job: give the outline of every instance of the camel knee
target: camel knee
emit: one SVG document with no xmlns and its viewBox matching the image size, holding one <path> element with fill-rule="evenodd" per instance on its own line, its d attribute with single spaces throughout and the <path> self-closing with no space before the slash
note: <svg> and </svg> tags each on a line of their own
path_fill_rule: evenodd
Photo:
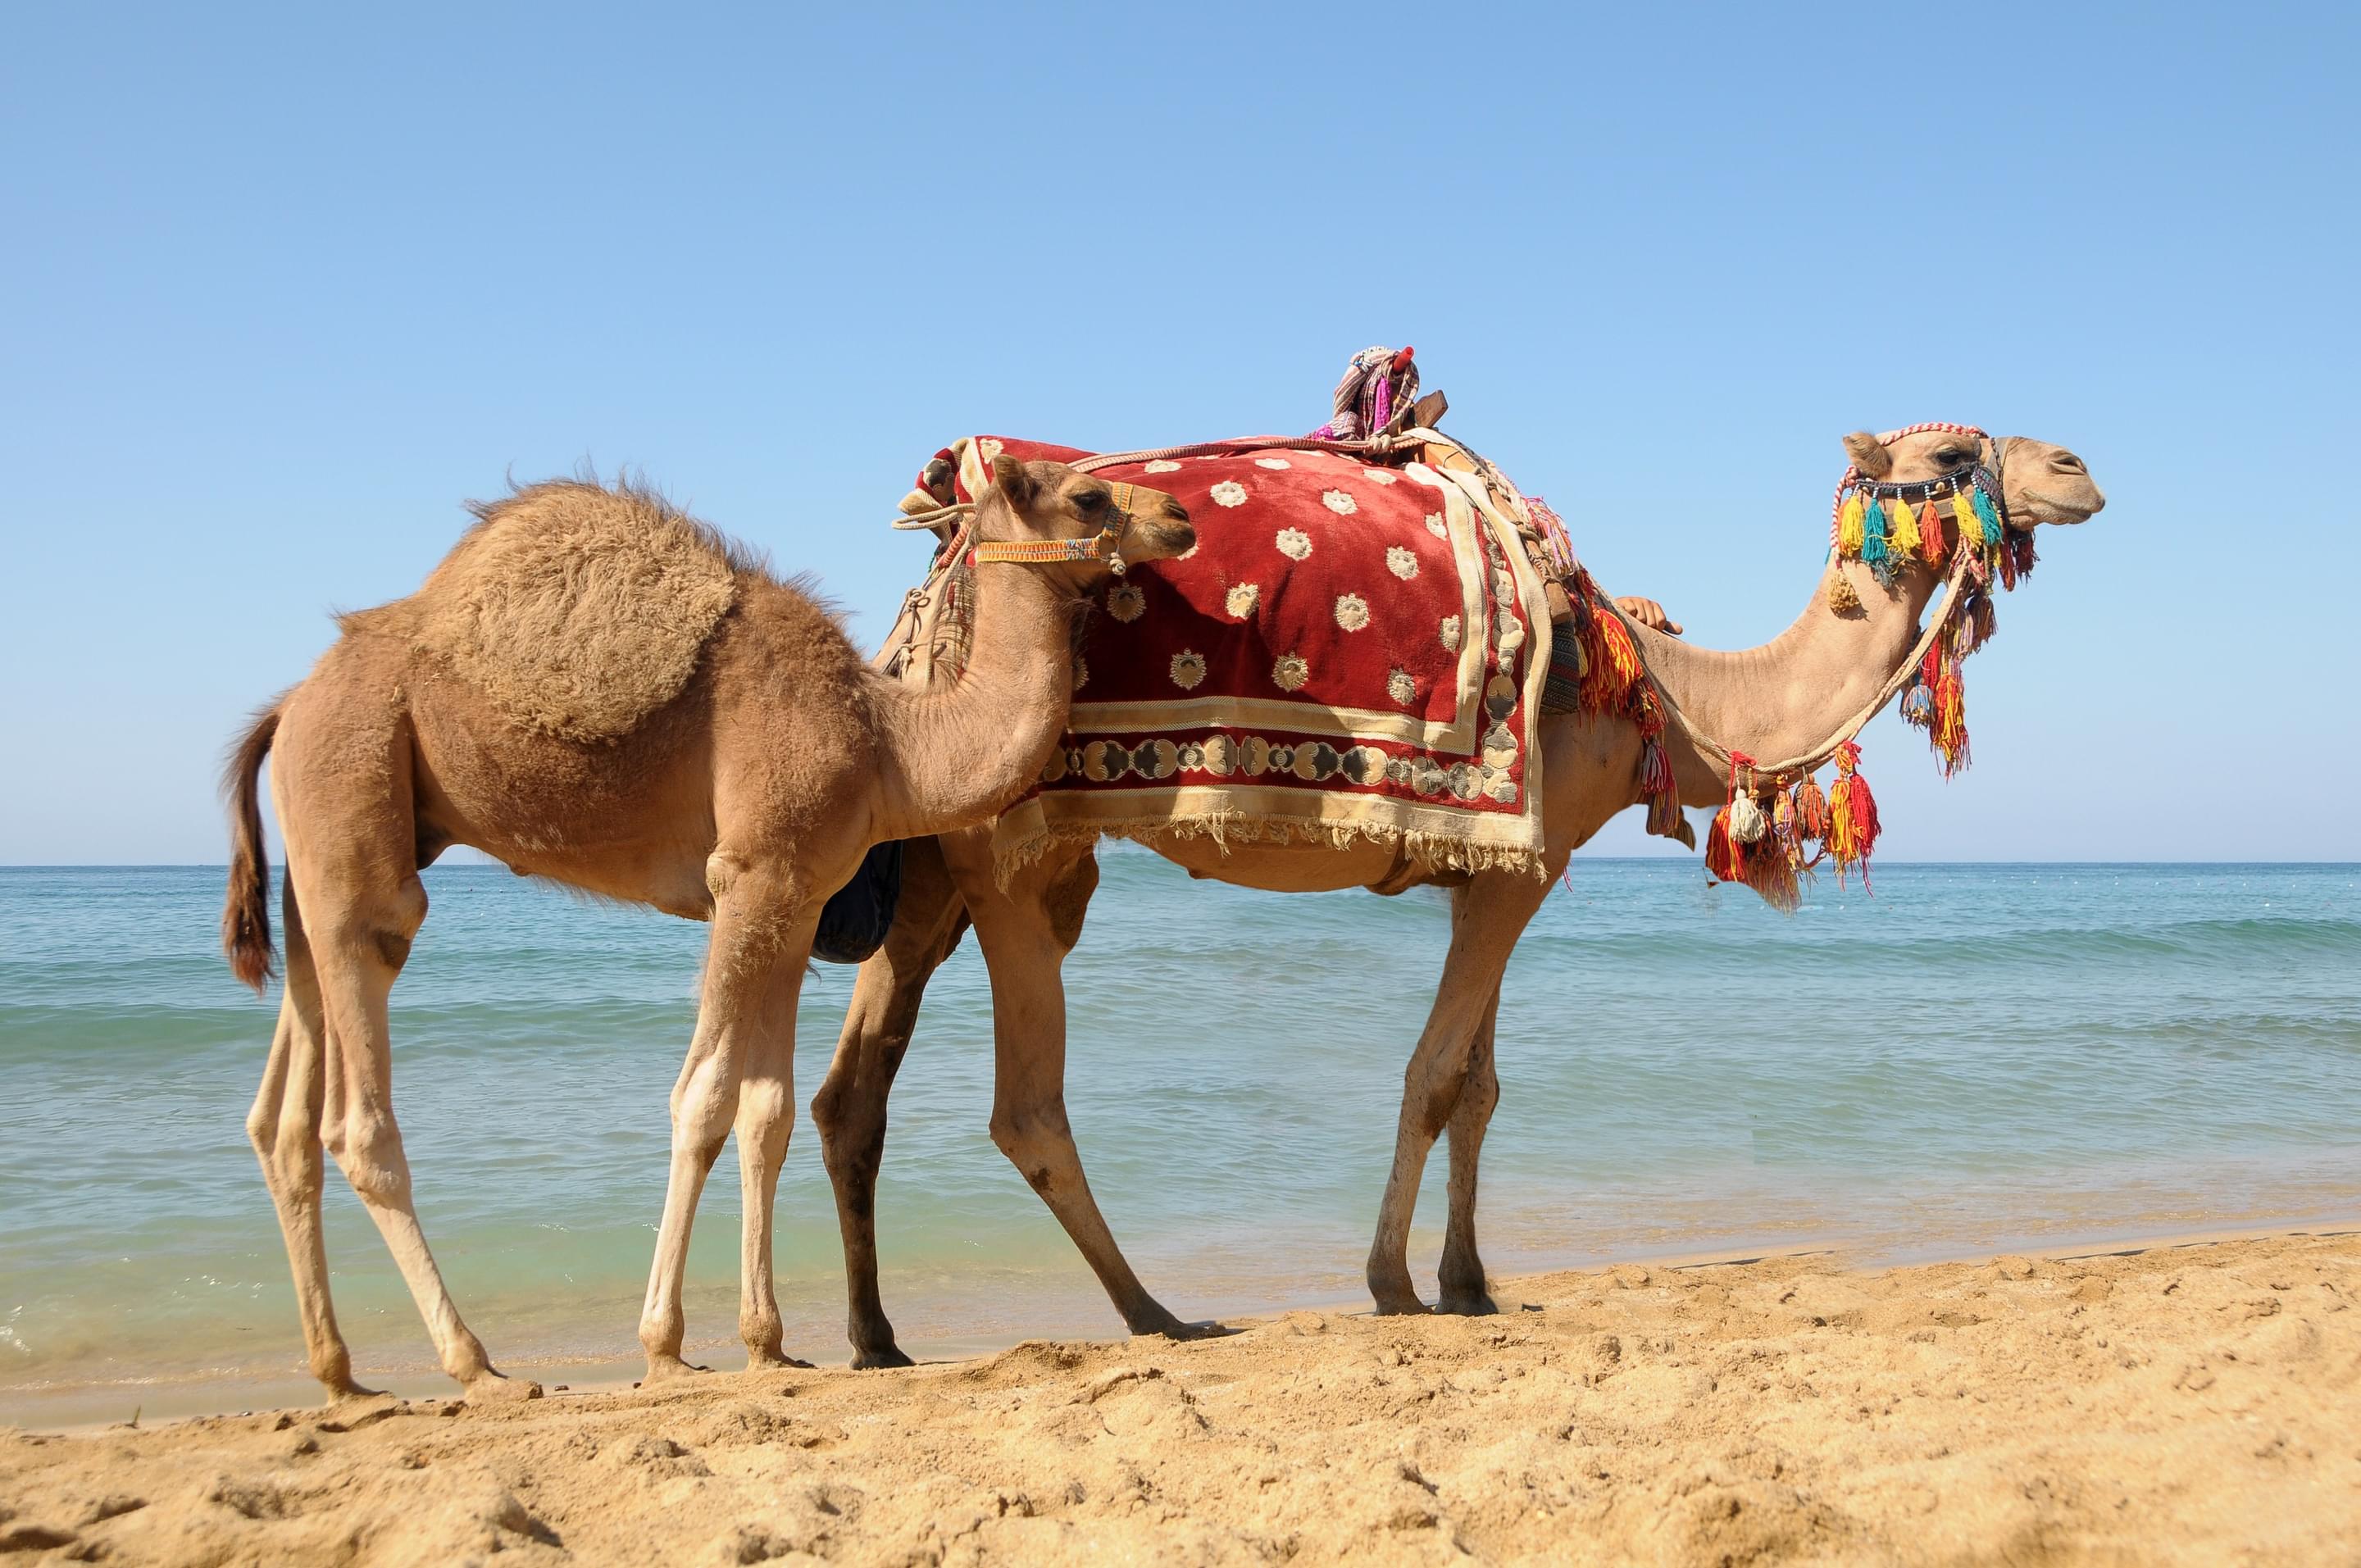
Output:
<svg viewBox="0 0 2361 1568">
<path fill-rule="evenodd" d="M 352 1190 L 368 1204 L 395 1207 L 407 1206 L 411 1193 L 411 1178 L 396 1125 L 388 1117 L 366 1113 L 350 1118 L 332 1132 L 328 1146 Z"/>
<path fill-rule="evenodd" d="M 995 1111 L 989 1128 L 994 1144 L 1037 1192 L 1046 1196 L 1054 1187 L 1065 1163 L 1065 1153 L 1070 1145 L 1070 1133 L 1061 1107 L 1050 1111 Z"/>
</svg>

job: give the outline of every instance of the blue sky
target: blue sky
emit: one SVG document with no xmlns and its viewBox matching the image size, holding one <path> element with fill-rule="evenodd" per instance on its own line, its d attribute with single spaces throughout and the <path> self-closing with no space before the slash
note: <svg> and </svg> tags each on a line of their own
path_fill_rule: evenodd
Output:
<svg viewBox="0 0 2361 1568">
<path fill-rule="evenodd" d="M 2085 530 L 2044 535 L 2044 565 L 1968 673 L 1976 767 L 1946 786 L 1916 733 L 1883 718 L 1865 740 L 1898 859 L 2361 857 L 2353 635 L 2357 23 L 2352 7 L 17 7 L 0 54 L 0 862 L 220 861 L 215 759 L 245 712 L 301 675 L 331 635 L 325 613 L 407 593 L 457 535 L 463 499 L 590 460 L 632 465 L 788 568 L 815 570 L 873 643 L 924 550 L 882 524 L 918 461 L 955 434 L 991 430 L 1106 449 L 1319 423 L 1342 361 L 1367 343 L 1413 344 L 1458 433 L 1558 506 L 1609 588 L 1662 597 L 1701 641 L 1737 646 L 1774 634 L 1804 606 L 1817 571 L 1842 432 L 1945 418 L 2062 442 L 2085 455 L 2113 504 Z M 1628 817 L 1600 847 L 1642 844 Z"/>
</svg>

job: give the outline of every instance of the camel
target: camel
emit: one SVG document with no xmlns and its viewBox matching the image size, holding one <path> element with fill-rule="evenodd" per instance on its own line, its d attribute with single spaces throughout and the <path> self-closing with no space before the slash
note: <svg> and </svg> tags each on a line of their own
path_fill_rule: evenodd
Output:
<svg viewBox="0 0 2361 1568">
<path fill-rule="evenodd" d="M 712 924 L 697 1025 L 672 1096 L 669 1181 L 640 1331 L 651 1379 L 684 1374 L 682 1289 L 693 1214 L 707 1174 L 735 1124 L 745 1193 L 740 1328 L 752 1365 L 785 1364 L 772 1266 L 771 1208 L 790 1129 L 795 1015 L 819 909 L 874 842 L 939 833 L 994 817 L 1035 777 L 1064 726 L 1073 677 L 1072 630 L 1092 585 L 1124 561 L 1164 559 L 1193 546 L 1187 513 L 1168 494 L 1002 456 L 975 513 L 977 572 L 973 656 L 957 683 L 925 694 L 873 674 L 825 607 L 643 488 L 555 480 L 475 510 L 479 520 L 413 597 L 342 619 L 342 635 L 303 681 L 261 712 L 229 758 L 233 854 L 223 938 L 235 974 L 262 991 L 273 962 L 257 773 L 275 749 L 271 793 L 285 836 L 285 987 L 265 1075 L 247 1124 L 290 1255 L 311 1369 L 333 1398 L 361 1395 L 330 1300 L 320 1216 L 324 1145 L 379 1228 L 422 1313 L 444 1370 L 475 1399 L 537 1396 L 539 1386 L 500 1374 L 450 1299 L 421 1229 L 391 1097 L 388 997 L 428 910 L 419 872 L 455 843 L 478 848 L 522 873 Z"/>
<path fill-rule="evenodd" d="M 849 1332 L 856 1368 L 907 1365 L 879 1299 L 873 1206 L 892 1082 L 907 1048 L 925 984 L 972 920 L 989 970 L 997 1065 L 991 1136 L 1051 1210 L 1093 1269 L 1131 1333 L 1191 1338 L 1220 1325 L 1184 1322 L 1148 1293 L 1125 1259 L 1092 1196 L 1064 1110 L 1065 1010 L 1060 966 L 1077 942 L 1098 874 L 1092 847 L 1060 849 L 996 885 L 988 828 L 944 835 L 906 855 L 903 899 L 887 942 L 861 969 L 831 1068 L 811 1105 L 838 1205 L 848 1271 Z M 1406 1069 L 1395 1147 L 1366 1273 L 1379 1314 L 1423 1312 L 1405 1255 L 1412 1207 L 1431 1146 L 1448 1131 L 1448 1214 L 1436 1310 L 1470 1315 L 1495 1311 L 1477 1244 L 1475 1216 L 1479 1148 L 1499 1095 L 1493 1037 L 1501 975 L 1521 932 L 1572 853 L 1618 813 L 1637 803 L 1642 737 L 1627 718 L 1543 713 L 1545 876 L 1481 871 L 1451 890 L 1452 940 L 1438 992 Z M 1653 602 L 1632 622 L 1643 656 L 1660 685 L 1706 735 L 1760 758 L 1797 756 L 1829 740 L 1903 665 L 1939 584 L 1936 569 L 1915 561 L 1884 585 L 1862 563 L 1832 558 L 1802 617 L 1772 642 L 1739 652 L 1701 649 L 1674 640 Z M 2080 458 L 2042 442 L 1915 429 L 1885 439 L 1856 433 L 1843 445 L 1863 477 L 1898 483 L 1937 478 L 1981 459 L 1999 474 L 2012 527 L 2082 522 L 2105 504 Z M 1393 849 L 1159 837 L 1141 840 L 1195 876 L 1282 893 L 1375 886 L 1395 868 Z M 1719 805 L 1728 781 L 1723 769 L 1675 731 L 1664 737 L 1683 806 Z"/>
</svg>

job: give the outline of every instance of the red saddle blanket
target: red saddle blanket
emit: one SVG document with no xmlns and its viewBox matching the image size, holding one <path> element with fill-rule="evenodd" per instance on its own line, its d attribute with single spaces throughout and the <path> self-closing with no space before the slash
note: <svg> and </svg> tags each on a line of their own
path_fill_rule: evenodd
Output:
<svg viewBox="0 0 2361 1568">
<path fill-rule="evenodd" d="M 1137 565 L 1104 586 L 1082 647 L 1069 729 L 1031 795 L 1000 819 L 994 847 L 1005 872 L 1058 841 L 1101 836 L 1380 841 L 1436 870 L 1540 869 L 1540 758 L 1529 742 L 1548 664 L 1550 627 L 1542 585 L 1517 532 L 1522 499 L 1499 493 L 1471 473 L 1414 461 L 1395 468 L 1327 452 L 1269 448 L 1107 466 L 1095 474 L 1170 491 L 1189 510 L 1199 542 L 1184 557 Z M 972 499 L 987 483 L 992 455 L 1074 461 L 1089 455 L 1068 446 L 980 436 L 954 446 L 961 499 Z"/>
</svg>

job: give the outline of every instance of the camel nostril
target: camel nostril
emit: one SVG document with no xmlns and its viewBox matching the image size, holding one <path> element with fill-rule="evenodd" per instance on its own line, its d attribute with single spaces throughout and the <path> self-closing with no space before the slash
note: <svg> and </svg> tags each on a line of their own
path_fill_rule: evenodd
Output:
<svg viewBox="0 0 2361 1568">
<path fill-rule="evenodd" d="M 1168 518 L 1175 521 L 1184 523 L 1189 522 L 1189 514 L 1184 507 L 1177 501 L 1168 501 L 1165 508 Z"/>
<path fill-rule="evenodd" d="M 2051 460 L 2052 468 L 2059 472 L 2078 474 L 2086 472 L 2085 465 L 2079 457 L 2070 453 L 2060 453 L 2054 455 Z"/>
</svg>

